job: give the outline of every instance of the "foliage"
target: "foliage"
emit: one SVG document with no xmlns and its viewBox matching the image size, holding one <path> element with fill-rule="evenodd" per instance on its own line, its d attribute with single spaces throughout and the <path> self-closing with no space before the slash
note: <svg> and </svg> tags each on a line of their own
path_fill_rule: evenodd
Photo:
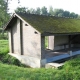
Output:
<svg viewBox="0 0 80 80">
<path fill-rule="evenodd" d="M 73 70 L 74 71 L 75 70 L 79 70 L 80 68 L 80 55 L 77 55 L 77 58 L 74 58 L 66 62 L 64 66 L 64 69 L 68 71 Z"/>
<path fill-rule="evenodd" d="M 7 12 L 7 4 L 5 0 L 0 0 L 0 27 L 2 27 L 8 20 L 10 16 L 9 15 Z"/>
<path fill-rule="evenodd" d="M 3 28 L 0 28 L 0 39 L 8 39 L 8 35 L 6 31 L 3 30 Z"/>
<path fill-rule="evenodd" d="M 70 12 L 70 17 L 77 18 L 78 18 L 78 14 L 75 14 L 73 11 L 71 14 Z"/>
<path fill-rule="evenodd" d="M 54 9 L 54 16 L 63 17 L 63 13 L 65 11 L 62 9 Z M 62 15 L 60 15 L 61 13 Z"/>
<path fill-rule="evenodd" d="M 54 14 L 53 8 L 54 7 L 50 6 L 49 11 L 49 15 L 53 16 Z"/>
<path fill-rule="evenodd" d="M 44 6 L 41 8 L 38 7 L 37 9 L 32 9 L 34 8 L 29 9 L 25 7 L 19 7 L 14 11 L 16 12 L 20 12 L 32 14 L 44 15 L 51 16 L 64 17 L 77 18 L 78 18 L 78 14 L 77 14 L 73 12 L 70 13 L 69 11 L 65 11 L 62 9 L 54 9 L 54 11 L 52 6 L 50 6 L 49 10 Z"/>
<path fill-rule="evenodd" d="M 7 4 L 6 0 L 0 0 L 0 39 L 6 39 L 7 38 L 4 34 L 3 28 L 5 24 L 6 24 L 9 19 L 10 16 L 7 12 Z"/>
<path fill-rule="evenodd" d="M 68 11 L 64 11 L 63 16 L 66 17 L 70 17 L 70 12 Z M 71 15 L 71 17 L 72 17 L 72 16 Z"/>
<path fill-rule="evenodd" d="M 11 56 L 8 54 L 7 54 L 3 56 L 1 60 L 2 63 L 5 63 L 11 65 L 15 65 L 21 67 L 29 67 L 23 64 L 17 59 L 16 58 Z"/>
<path fill-rule="evenodd" d="M 8 56 L 9 51 L 8 44 L 8 40 L 0 40 L 0 61 L 3 63 L 11 64 L 14 65 L 26 67 L 25 65 L 21 64 L 21 62 L 17 59 L 9 55 Z"/>
<path fill-rule="evenodd" d="M 16 12 L 20 12 L 25 13 L 27 8 L 23 7 L 20 8 L 19 6 L 15 11 Z"/>
<path fill-rule="evenodd" d="M 4 40 L 3 39 L 7 40 L 8 39 L 8 35 L 7 32 L 3 33 L 5 32 L 1 32 L 0 35 L 0 40 Z"/>
<path fill-rule="evenodd" d="M 47 69 L 43 68 L 39 69 L 26 68 L 14 66 L 0 63 L 0 79 L 3 80 L 80 80 L 80 65 L 79 66 L 80 63 L 76 63 L 77 64 L 75 68 L 75 63 L 73 65 L 72 67 L 71 65 L 71 63 L 73 63 L 73 60 L 74 60 L 74 62 L 78 62 L 80 61 L 80 55 L 78 59 L 77 58 L 74 59 L 72 60 L 70 61 L 70 65 L 67 61 L 65 64 L 62 69 L 50 69 L 52 68 Z M 71 66 L 71 67 L 71 69 L 70 67 L 68 71 L 68 66 Z M 75 60 L 77 59 L 77 61 Z M 77 68 L 78 66 L 79 68 Z"/>
<path fill-rule="evenodd" d="M 35 14 L 35 9 L 31 8 L 30 11 L 31 14 Z"/>
<path fill-rule="evenodd" d="M 49 46 L 48 45 L 48 40 L 49 42 L 48 38 L 50 37 L 45 36 L 45 48 L 46 50 Z"/>
<path fill-rule="evenodd" d="M 44 5 L 41 9 L 42 16 L 43 15 L 48 15 L 47 9 Z"/>
<path fill-rule="evenodd" d="M 36 14 L 40 15 L 41 13 L 41 9 L 38 7 L 36 11 Z"/>
</svg>

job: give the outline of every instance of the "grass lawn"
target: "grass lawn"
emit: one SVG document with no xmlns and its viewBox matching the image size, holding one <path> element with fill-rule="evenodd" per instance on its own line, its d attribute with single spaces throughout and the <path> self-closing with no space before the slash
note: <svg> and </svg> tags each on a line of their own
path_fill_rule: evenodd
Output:
<svg viewBox="0 0 80 80">
<path fill-rule="evenodd" d="M 43 68 L 39 69 L 26 68 L 14 66 L 13 65 L 9 65 L 0 63 L 0 80 L 80 80 L 80 65 L 79 67 L 80 62 L 77 66 L 76 64 L 76 67 L 75 67 L 71 65 L 70 67 L 71 62 L 67 62 L 65 65 L 67 66 L 65 66 L 61 69 L 47 69 Z"/>
<path fill-rule="evenodd" d="M 41 69 L 37 69 L 27 68 L 16 66 L 12 64 L 6 64 L 8 63 L 4 64 L 1 60 L 0 65 L 0 80 L 80 80 L 80 56 L 78 56 L 74 59 L 72 59 L 64 63 L 66 64 L 62 67 L 58 69 L 50 69 L 52 68 L 48 69 L 42 68 Z M 6 60 L 4 61 L 13 61 L 11 60 L 16 61 L 16 59 L 11 58 L 9 60 L 6 55 L 9 55 L 7 54 L 8 48 L 8 41 L 6 40 L 0 40 L 0 58 L 2 54 L 3 54 L 5 58 L 2 58 Z M 19 63 L 18 61 L 17 65 Z M 5 59 L 6 57 L 7 59 Z"/>
<path fill-rule="evenodd" d="M 5 54 L 7 50 L 7 53 L 9 51 L 8 40 L 0 40 L 0 54 Z"/>
<path fill-rule="evenodd" d="M 52 80 L 53 76 L 53 73 L 57 73 L 53 70 L 51 69 L 47 70 L 49 69 L 36 69 L 26 68 L 14 66 L 9 65 L 0 63 L 0 73 L 1 71 L 0 76 L 1 80 Z"/>
</svg>

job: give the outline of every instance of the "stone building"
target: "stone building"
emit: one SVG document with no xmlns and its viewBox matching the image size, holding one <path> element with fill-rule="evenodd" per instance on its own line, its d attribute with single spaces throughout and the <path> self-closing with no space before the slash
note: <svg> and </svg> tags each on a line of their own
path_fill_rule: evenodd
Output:
<svg viewBox="0 0 80 80">
<path fill-rule="evenodd" d="M 80 54 L 80 20 L 78 19 L 64 18 L 51 16 L 37 15 L 33 14 L 19 13 L 14 13 L 9 21 L 5 27 L 5 30 L 7 30 L 9 34 L 9 46 L 10 50 L 9 54 L 17 58 L 23 63 L 31 67 L 36 68 L 44 67 L 46 63 L 58 60 L 72 56 L 79 54 Z"/>
</svg>

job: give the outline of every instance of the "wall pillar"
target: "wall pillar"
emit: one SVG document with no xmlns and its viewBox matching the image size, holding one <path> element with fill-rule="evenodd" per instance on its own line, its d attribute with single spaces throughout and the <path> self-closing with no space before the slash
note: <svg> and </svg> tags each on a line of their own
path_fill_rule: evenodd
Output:
<svg viewBox="0 0 80 80">
<path fill-rule="evenodd" d="M 44 67 L 46 63 L 45 55 L 46 57 L 45 48 L 45 36 L 41 36 L 41 60 L 40 61 L 41 67 Z"/>
<path fill-rule="evenodd" d="M 9 43 L 10 53 L 14 53 L 14 50 L 13 47 L 14 49 L 13 44 L 13 39 L 12 28 L 11 28 L 8 33 L 9 33 Z"/>
<path fill-rule="evenodd" d="M 71 49 L 71 35 L 69 35 L 69 49 Z"/>
<path fill-rule="evenodd" d="M 20 52 L 22 56 L 23 54 L 23 25 L 21 19 L 20 21 Z"/>
<path fill-rule="evenodd" d="M 45 67 L 45 66 L 47 62 L 47 60 L 45 59 L 41 59 L 40 62 L 41 66 L 39 67 Z"/>
<path fill-rule="evenodd" d="M 44 59 L 45 57 L 45 36 L 41 36 L 41 59 Z"/>
<path fill-rule="evenodd" d="M 9 37 L 9 45 L 10 53 L 12 53 L 12 49 L 11 42 L 11 32 L 10 29 L 8 33 Z"/>
<path fill-rule="evenodd" d="M 54 49 L 54 36 L 49 36 L 49 44 L 48 49 L 54 50 L 52 49 Z"/>
</svg>

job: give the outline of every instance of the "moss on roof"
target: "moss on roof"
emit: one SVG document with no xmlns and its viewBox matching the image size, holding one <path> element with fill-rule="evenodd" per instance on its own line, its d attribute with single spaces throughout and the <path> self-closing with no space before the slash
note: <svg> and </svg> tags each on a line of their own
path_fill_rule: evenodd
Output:
<svg viewBox="0 0 80 80">
<path fill-rule="evenodd" d="M 18 13 L 17 14 L 31 25 L 35 28 L 42 33 L 48 32 L 49 33 L 76 33 L 80 32 L 80 20 L 78 19 L 65 18 L 57 17 L 49 16 L 37 15 L 31 14 L 27 14 L 23 13 L 25 14 Z"/>
</svg>

